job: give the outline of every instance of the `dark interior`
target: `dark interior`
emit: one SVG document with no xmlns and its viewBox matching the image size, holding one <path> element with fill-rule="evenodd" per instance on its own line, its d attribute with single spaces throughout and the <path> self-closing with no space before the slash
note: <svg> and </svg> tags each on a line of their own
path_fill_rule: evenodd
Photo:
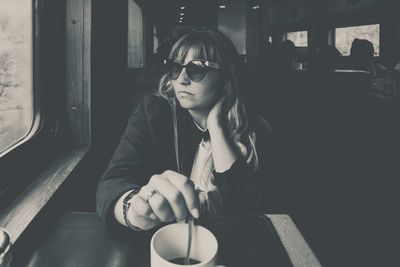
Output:
<svg viewBox="0 0 400 267">
<path fill-rule="evenodd" d="M 266 213 L 289 213 L 323 266 L 392 266 L 397 252 L 395 244 L 399 242 L 393 232 L 398 226 L 397 214 L 399 199 L 397 183 L 400 172 L 400 122 L 400 102 L 381 98 L 369 94 L 371 81 L 368 74 L 356 72 L 288 72 L 264 67 L 266 58 L 261 56 L 257 62 L 249 51 L 245 61 L 240 79 L 244 89 L 244 96 L 250 107 L 270 120 L 274 133 L 276 158 L 274 173 L 270 186 L 276 188 L 276 194 L 271 199 L 276 201 Z M 53 223 L 63 217 L 73 225 L 75 216 L 65 216 L 70 212 L 94 213 L 96 184 L 105 169 L 124 129 L 127 118 L 143 95 L 157 92 L 158 80 L 164 71 L 154 64 L 141 69 L 127 68 L 127 1 L 116 1 L 94 0 L 92 4 L 92 111 L 92 141 L 90 150 L 73 174 L 53 199 L 26 231 L 25 236 L 18 241 L 15 248 L 15 266 L 38 266 L 37 259 L 44 250 L 54 256 L 56 252 L 49 250 L 60 238 L 68 240 L 71 236 L 58 236 L 59 232 L 51 228 L 47 236 L 48 225 L 58 225 L 62 230 L 69 225 Z M 380 60 L 390 65 L 400 53 L 397 47 L 393 45 L 390 28 L 394 29 L 393 5 L 388 5 L 345 12 L 325 19 L 315 16 L 300 23 L 317 26 L 320 19 L 324 26 L 338 22 L 348 24 L 351 20 L 384 19 L 381 23 L 389 25 L 381 34 L 382 52 Z M 155 10 L 146 18 L 162 25 L 166 34 L 177 26 L 177 22 L 171 20 L 173 10 L 182 1 L 150 0 L 137 1 L 147 10 Z M 186 25 L 216 28 L 216 8 L 210 0 L 198 7 L 198 1 L 187 1 L 193 15 Z M 271 28 L 272 32 L 297 26 L 294 21 L 286 24 L 278 24 Z M 258 25 L 257 17 L 251 17 L 248 30 L 261 38 L 261 33 L 254 30 L 252 22 Z M 149 62 L 157 62 L 154 54 L 148 57 Z M 274 6 L 280 1 L 264 1 Z M 113 240 L 104 249 L 109 251 Z M 103 263 L 110 259 L 95 259 Z M 94 235 L 86 239 L 101 238 Z M 322 7 L 315 6 L 313 13 Z"/>
</svg>

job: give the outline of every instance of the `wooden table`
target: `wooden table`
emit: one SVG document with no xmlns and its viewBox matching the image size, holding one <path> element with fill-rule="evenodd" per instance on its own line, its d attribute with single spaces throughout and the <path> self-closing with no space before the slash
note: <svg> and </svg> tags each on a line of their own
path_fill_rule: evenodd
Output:
<svg viewBox="0 0 400 267">
<path fill-rule="evenodd" d="M 101 266 L 108 267 L 149 267 L 149 242 L 154 230 L 141 232 L 128 231 L 121 235 L 112 234 L 107 231 L 95 213 L 62 212 L 51 224 L 43 226 L 42 233 L 38 233 L 39 238 L 35 239 L 36 243 L 30 241 L 29 246 L 34 247 L 32 254 L 24 257 L 28 259 L 25 263 L 18 262 L 10 266 L 49 267 L 57 266 L 62 267 L 72 266 L 81 267 Z M 209 228 L 216 236 L 219 242 L 219 263 L 229 267 L 242 266 L 248 266 L 248 261 L 252 266 L 315 267 L 321 266 L 318 260 L 306 242 L 289 215 L 274 214 L 273 215 L 232 216 L 226 217 L 204 217 L 203 222 L 201 218 L 197 223 Z M 14 259 L 23 257 L 16 250 Z"/>
</svg>

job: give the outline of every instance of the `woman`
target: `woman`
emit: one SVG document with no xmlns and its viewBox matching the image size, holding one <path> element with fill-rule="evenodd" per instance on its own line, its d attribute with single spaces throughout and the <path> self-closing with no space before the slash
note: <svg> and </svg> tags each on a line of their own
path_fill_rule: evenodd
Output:
<svg viewBox="0 0 400 267">
<path fill-rule="evenodd" d="M 269 125 L 259 117 L 247 114 L 240 96 L 237 78 L 238 74 L 238 55 L 231 41 L 220 32 L 212 31 L 200 31 L 189 33 L 178 40 L 173 46 L 169 56 L 170 62 L 168 71 L 160 80 L 159 93 L 143 100 L 130 118 L 126 129 L 106 171 L 99 183 L 97 193 L 97 211 L 107 225 L 118 223 L 136 230 L 145 230 L 153 228 L 163 222 L 182 221 L 189 215 L 197 218 L 202 214 L 221 214 L 255 212 L 260 199 L 262 179 L 267 179 L 264 171 L 271 131 Z"/>
</svg>

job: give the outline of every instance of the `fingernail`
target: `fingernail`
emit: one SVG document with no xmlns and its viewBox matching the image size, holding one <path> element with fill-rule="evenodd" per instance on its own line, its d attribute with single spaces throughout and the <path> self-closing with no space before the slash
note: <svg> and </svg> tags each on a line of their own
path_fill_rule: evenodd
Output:
<svg viewBox="0 0 400 267">
<path fill-rule="evenodd" d="M 194 218 L 195 216 L 196 219 L 199 218 L 199 214 L 200 216 L 199 211 L 197 208 L 195 208 L 191 210 L 191 212 Z"/>
</svg>

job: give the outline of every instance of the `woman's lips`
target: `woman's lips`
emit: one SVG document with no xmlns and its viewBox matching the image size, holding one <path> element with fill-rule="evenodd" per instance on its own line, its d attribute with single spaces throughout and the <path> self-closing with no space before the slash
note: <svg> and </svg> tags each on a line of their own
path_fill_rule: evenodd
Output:
<svg viewBox="0 0 400 267">
<path fill-rule="evenodd" d="M 187 96 L 194 95 L 192 93 L 185 91 L 180 91 L 179 90 L 178 95 L 183 96 Z"/>
</svg>

